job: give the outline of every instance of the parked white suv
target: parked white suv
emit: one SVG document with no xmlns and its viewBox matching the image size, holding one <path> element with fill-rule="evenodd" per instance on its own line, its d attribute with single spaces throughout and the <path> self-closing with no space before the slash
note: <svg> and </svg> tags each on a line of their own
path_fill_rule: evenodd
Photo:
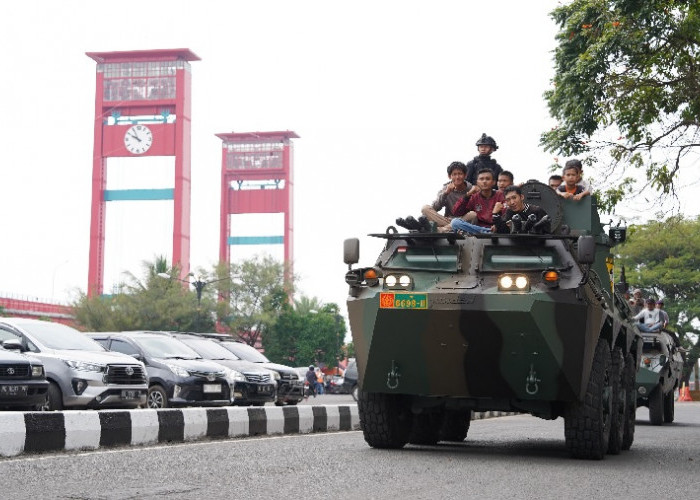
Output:
<svg viewBox="0 0 700 500">
<path fill-rule="evenodd" d="M 126 354 L 108 351 L 98 343 L 77 330 L 63 324 L 23 318 L 4 318 L 0 319 L 0 342 L 17 339 L 21 342 L 21 352 L 28 352 L 43 363 L 49 384 L 47 409 L 58 410 L 65 408 L 135 408 L 146 403 L 148 389 L 146 371 L 143 363 Z"/>
</svg>

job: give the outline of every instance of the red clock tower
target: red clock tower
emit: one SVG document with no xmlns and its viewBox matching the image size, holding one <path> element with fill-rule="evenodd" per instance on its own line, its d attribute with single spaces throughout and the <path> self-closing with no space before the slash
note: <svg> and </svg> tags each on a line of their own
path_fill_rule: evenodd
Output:
<svg viewBox="0 0 700 500">
<path fill-rule="evenodd" d="M 230 263 L 230 246 L 235 245 L 251 245 L 284 244 L 284 262 L 289 266 L 286 272 L 291 273 L 293 257 L 293 146 L 291 139 L 300 137 L 294 132 L 290 131 L 272 132 L 222 133 L 217 135 L 222 141 L 220 258 L 221 262 Z M 249 213 L 284 213 L 284 235 L 242 236 L 231 236 L 231 214 L 247 214 Z"/>
<path fill-rule="evenodd" d="M 190 256 L 191 84 L 190 61 L 201 60 L 187 48 L 109 52 L 87 52 L 88 56 L 97 62 L 92 187 L 91 223 L 88 280 L 88 296 L 103 293 L 104 281 L 105 222 L 107 202 L 135 200 L 174 200 L 172 263 L 179 266 L 183 277 L 189 272 Z M 131 189 L 107 190 L 106 160 L 112 157 L 146 157 L 151 156 L 174 156 L 174 188 L 160 189 Z"/>
</svg>

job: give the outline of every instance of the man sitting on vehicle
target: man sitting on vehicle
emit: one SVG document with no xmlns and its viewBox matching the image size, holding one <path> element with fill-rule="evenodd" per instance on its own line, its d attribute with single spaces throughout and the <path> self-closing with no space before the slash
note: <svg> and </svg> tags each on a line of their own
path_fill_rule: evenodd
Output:
<svg viewBox="0 0 700 500">
<path fill-rule="evenodd" d="M 659 310 L 655 306 L 655 300 L 651 298 L 646 298 L 646 308 L 633 317 L 638 321 L 637 325 L 640 331 L 647 333 L 658 332 L 662 329 L 663 323 L 660 319 Z"/>
<path fill-rule="evenodd" d="M 502 214 L 503 204 L 498 201 L 493 208 L 493 220 L 495 232 L 500 233 L 551 233 L 551 221 L 545 210 L 538 206 L 528 204 L 524 202 L 525 197 L 520 186 L 512 185 L 505 188 L 505 204 L 507 208 L 504 214 Z"/>
</svg>

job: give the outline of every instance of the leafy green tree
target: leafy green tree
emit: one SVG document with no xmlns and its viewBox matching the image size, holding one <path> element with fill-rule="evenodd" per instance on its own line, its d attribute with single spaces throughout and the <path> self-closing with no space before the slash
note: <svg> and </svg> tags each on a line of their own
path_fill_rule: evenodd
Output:
<svg viewBox="0 0 700 500">
<path fill-rule="evenodd" d="M 152 330 L 181 331 L 211 331 L 214 327 L 213 315 L 214 309 L 214 300 L 208 295 L 203 297 L 200 305 L 194 291 L 190 290 L 180 281 L 159 276 L 163 273 L 173 276 L 179 276 L 179 269 L 169 268 L 164 258 L 159 257 L 153 262 L 143 262 L 143 278 L 138 278 L 130 273 L 126 273 L 126 280 L 117 287 L 119 291 L 111 296 L 89 297 L 85 294 L 81 294 L 73 305 L 77 322 L 83 329 L 93 331 Z"/>
<path fill-rule="evenodd" d="M 592 166 L 597 158 L 607 158 L 599 167 L 605 176 L 614 180 L 615 185 L 602 194 L 607 209 L 613 207 L 627 193 L 651 189 L 662 197 L 675 194 L 679 170 L 697 160 L 690 154 L 699 146 L 700 114 L 700 2 L 692 0 L 574 0 L 555 9 L 551 15 L 561 28 L 556 38 L 554 87 L 544 93 L 552 116 L 558 120 L 558 125 L 542 135 L 541 142 L 546 150 L 569 156 L 581 156 Z M 647 178 L 643 186 L 637 186 L 629 166 L 640 169 Z"/>
<path fill-rule="evenodd" d="M 665 308 L 669 315 L 671 329 L 676 331 L 683 345 L 689 349 L 684 376 L 686 380 L 700 353 L 700 252 L 700 217 L 690 220 L 677 215 L 664 221 L 652 221 L 645 224 L 629 228 L 627 241 L 616 248 L 616 264 L 625 266 L 627 280 L 637 288 L 645 290 L 647 296 L 662 297 L 665 302 Z"/>
<path fill-rule="evenodd" d="M 219 293 L 226 299 L 217 304 L 217 315 L 221 323 L 238 335 L 241 340 L 252 346 L 259 344 L 265 333 L 275 322 L 292 295 L 294 278 L 289 279 L 289 273 L 283 264 L 269 256 L 257 257 L 233 264 L 227 270 L 225 265 L 221 264 L 216 268 L 216 277 L 230 276 L 231 280 L 219 282 Z"/>
<path fill-rule="evenodd" d="M 343 356 L 342 345 L 346 330 L 344 320 L 338 313 L 339 309 L 336 304 L 328 304 L 324 305 L 314 312 L 307 310 L 297 310 L 286 304 L 274 325 L 267 331 L 262 340 L 266 355 L 273 361 L 300 366 L 311 364 L 323 364 L 327 366 L 336 366 L 339 359 Z M 320 304 L 317 298 L 315 303 Z M 301 300 L 302 305 L 306 301 Z"/>
</svg>

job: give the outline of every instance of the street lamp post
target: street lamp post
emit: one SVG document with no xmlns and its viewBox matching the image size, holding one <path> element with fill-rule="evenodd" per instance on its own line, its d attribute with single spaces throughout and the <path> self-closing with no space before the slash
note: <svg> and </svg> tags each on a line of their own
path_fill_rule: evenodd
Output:
<svg viewBox="0 0 700 500">
<path fill-rule="evenodd" d="M 193 281 L 183 279 L 176 277 L 174 277 L 167 273 L 162 272 L 157 274 L 159 277 L 167 279 L 174 279 L 192 285 L 195 289 L 197 296 L 197 314 L 195 324 L 195 328 L 199 328 L 199 320 L 201 309 L 201 304 L 202 292 L 206 285 L 213 283 L 231 279 L 231 277 L 227 277 L 208 281 L 204 281 L 200 279 Z"/>
</svg>

